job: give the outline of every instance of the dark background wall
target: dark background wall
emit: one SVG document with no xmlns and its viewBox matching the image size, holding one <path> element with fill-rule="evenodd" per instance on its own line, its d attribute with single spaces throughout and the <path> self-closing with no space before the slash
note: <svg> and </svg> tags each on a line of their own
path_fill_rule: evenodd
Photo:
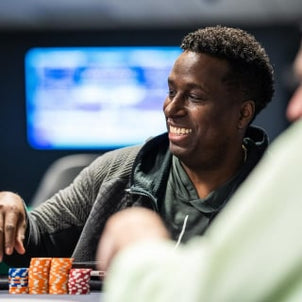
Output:
<svg viewBox="0 0 302 302">
<path fill-rule="evenodd" d="M 36 46 L 96 46 L 127 45 L 178 45 L 185 34 L 198 27 L 193 27 L 165 29 L 117 29 L 90 31 L 67 31 L 61 30 L 57 32 L 53 31 L 0 31 L 0 39 L 1 43 L 0 52 L 0 136 L 1 140 L 0 153 L 0 190 L 9 190 L 20 193 L 28 204 L 36 189 L 43 174 L 49 165 L 56 159 L 64 155 L 87 151 L 83 150 L 45 151 L 34 150 L 27 144 L 26 135 L 25 102 L 24 83 L 24 54 L 30 48 Z M 272 24 L 264 26 L 239 26 L 254 34 L 266 49 L 275 68 L 276 92 L 272 102 L 256 120 L 256 124 L 266 128 L 272 140 L 280 134 L 288 125 L 284 114 L 288 99 L 291 93 L 286 79 L 289 69 L 299 45 L 299 31 L 295 25 L 287 24 Z M 102 153 L 102 150 L 88 150 L 92 153 Z"/>
</svg>

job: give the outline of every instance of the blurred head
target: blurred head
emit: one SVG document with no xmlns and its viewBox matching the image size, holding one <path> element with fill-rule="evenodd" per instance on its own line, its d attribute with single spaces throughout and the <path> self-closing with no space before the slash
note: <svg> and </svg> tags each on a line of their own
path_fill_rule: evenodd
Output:
<svg viewBox="0 0 302 302">
<path fill-rule="evenodd" d="M 253 100 L 255 103 L 255 117 L 272 99 L 274 91 L 273 69 L 265 50 L 255 38 L 254 36 L 241 29 L 219 26 L 200 29 L 187 35 L 183 40 L 181 47 L 184 50 L 211 55 L 218 58 L 225 59 L 229 64 L 229 71 L 224 80 L 228 84 L 236 89 L 241 89 L 243 100 Z"/>
<path fill-rule="evenodd" d="M 288 119 L 293 122 L 297 120 L 302 117 L 302 41 L 301 43 L 300 49 L 298 52 L 295 60 L 293 66 L 294 75 L 298 83 L 298 86 L 290 100 L 288 105 L 286 114 Z"/>
</svg>

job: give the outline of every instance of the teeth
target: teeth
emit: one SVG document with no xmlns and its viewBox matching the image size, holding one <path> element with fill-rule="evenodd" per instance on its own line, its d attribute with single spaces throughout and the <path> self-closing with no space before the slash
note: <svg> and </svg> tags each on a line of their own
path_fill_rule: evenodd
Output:
<svg viewBox="0 0 302 302">
<path fill-rule="evenodd" d="M 188 134 L 192 132 L 192 129 L 181 128 L 177 128 L 177 127 L 170 126 L 170 132 L 174 134 L 185 135 L 183 134 Z"/>
</svg>

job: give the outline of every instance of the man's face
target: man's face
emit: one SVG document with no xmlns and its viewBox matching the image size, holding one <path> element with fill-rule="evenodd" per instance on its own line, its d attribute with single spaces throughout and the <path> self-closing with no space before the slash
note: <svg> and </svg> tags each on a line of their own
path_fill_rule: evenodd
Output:
<svg viewBox="0 0 302 302">
<path fill-rule="evenodd" d="M 201 164 L 205 167 L 213 168 L 213 165 L 220 165 L 228 152 L 241 143 L 241 135 L 238 130 L 238 123 L 240 116 L 240 107 L 239 94 L 231 90 L 223 80 L 229 69 L 228 62 L 205 54 L 200 54 L 193 52 L 186 51 L 179 56 L 172 69 L 168 79 L 169 93 L 164 103 L 164 113 L 166 117 L 170 143 L 170 149 L 173 154 L 177 156 L 187 165 L 196 165 Z"/>
<path fill-rule="evenodd" d="M 296 57 L 293 67 L 295 76 L 298 82 L 298 86 L 291 99 L 288 105 L 286 114 L 288 119 L 291 121 L 294 121 L 302 117 L 302 43 L 299 51 Z"/>
</svg>

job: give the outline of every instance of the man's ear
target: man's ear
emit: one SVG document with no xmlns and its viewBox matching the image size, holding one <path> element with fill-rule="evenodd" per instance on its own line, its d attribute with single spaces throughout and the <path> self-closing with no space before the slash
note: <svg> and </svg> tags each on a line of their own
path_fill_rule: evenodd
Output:
<svg viewBox="0 0 302 302">
<path fill-rule="evenodd" d="M 255 113 L 255 102 L 251 100 L 247 100 L 242 103 L 240 109 L 240 116 L 238 122 L 238 129 L 245 129 L 249 124 L 253 118 Z"/>
</svg>

